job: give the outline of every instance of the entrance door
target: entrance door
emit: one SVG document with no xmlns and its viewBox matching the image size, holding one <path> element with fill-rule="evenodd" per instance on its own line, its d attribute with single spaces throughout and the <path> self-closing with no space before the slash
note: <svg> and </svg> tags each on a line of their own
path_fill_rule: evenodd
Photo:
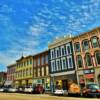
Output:
<svg viewBox="0 0 100 100">
<path fill-rule="evenodd" d="M 68 80 L 62 80 L 62 86 L 63 90 L 68 90 Z"/>
</svg>

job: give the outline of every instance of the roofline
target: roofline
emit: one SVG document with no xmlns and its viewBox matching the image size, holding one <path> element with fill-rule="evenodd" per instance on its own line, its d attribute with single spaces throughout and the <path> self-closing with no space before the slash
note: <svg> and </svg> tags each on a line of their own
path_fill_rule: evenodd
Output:
<svg viewBox="0 0 100 100">
<path fill-rule="evenodd" d="M 86 32 L 80 33 L 80 34 L 73 37 L 73 39 L 81 36 L 94 31 L 96 30 L 100 30 L 100 27 L 95 27 L 97 28 L 94 28 Z"/>
<path fill-rule="evenodd" d="M 7 67 L 11 67 L 16 66 L 16 63 L 12 64 L 7 66 Z"/>
<path fill-rule="evenodd" d="M 45 50 L 33 55 L 33 57 L 36 56 L 41 55 L 41 54 L 49 51 L 49 49 L 48 49 L 46 50 Z"/>
</svg>

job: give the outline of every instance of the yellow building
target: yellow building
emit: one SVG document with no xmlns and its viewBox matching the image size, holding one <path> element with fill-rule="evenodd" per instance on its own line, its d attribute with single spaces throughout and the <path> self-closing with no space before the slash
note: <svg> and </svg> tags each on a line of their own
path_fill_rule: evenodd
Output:
<svg viewBox="0 0 100 100">
<path fill-rule="evenodd" d="M 31 86 L 32 84 L 33 68 L 33 57 L 31 56 L 23 57 L 23 56 L 18 60 L 16 61 L 17 65 L 16 67 L 16 71 L 15 84 L 16 87 L 23 86 Z"/>
</svg>

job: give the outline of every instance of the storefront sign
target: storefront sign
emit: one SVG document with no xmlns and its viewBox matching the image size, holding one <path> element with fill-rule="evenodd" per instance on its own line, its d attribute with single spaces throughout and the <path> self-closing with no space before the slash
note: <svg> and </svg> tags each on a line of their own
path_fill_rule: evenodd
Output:
<svg viewBox="0 0 100 100">
<path fill-rule="evenodd" d="M 94 73 L 94 69 L 86 69 L 85 71 L 84 69 L 84 74 L 89 74 Z"/>
</svg>

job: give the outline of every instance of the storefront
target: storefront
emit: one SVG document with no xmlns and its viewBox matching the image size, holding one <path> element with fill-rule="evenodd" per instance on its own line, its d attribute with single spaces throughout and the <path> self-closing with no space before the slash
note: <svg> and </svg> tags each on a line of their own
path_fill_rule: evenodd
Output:
<svg viewBox="0 0 100 100">
<path fill-rule="evenodd" d="M 55 89 L 60 88 L 62 88 L 64 90 L 68 90 L 68 83 L 70 80 L 74 82 L 77 82 L 76 77 L 76 75 L 75 74 L 71 74 L 69 75 L 55 76 L 51 77 L 51 87 L 52 93 Z"/>
<path fill-rule="evenodd" d="M 35 86 L 39 84 L 43 86 L 44 87 L 46 91 L 50 90 L 50 78 L 43 78 L 41 79 L 34 79 L 33 82 L 33 86 Z"/>
<path fill-rule="evenodd" d="M 86 82 L 86 84 L 89 83 L 93 82 L 91 83 L 95 82 L 95 71 L 92 67 L 92 69 L 86 69 L 84 70 L 84 74 Z"/>
</svg>

